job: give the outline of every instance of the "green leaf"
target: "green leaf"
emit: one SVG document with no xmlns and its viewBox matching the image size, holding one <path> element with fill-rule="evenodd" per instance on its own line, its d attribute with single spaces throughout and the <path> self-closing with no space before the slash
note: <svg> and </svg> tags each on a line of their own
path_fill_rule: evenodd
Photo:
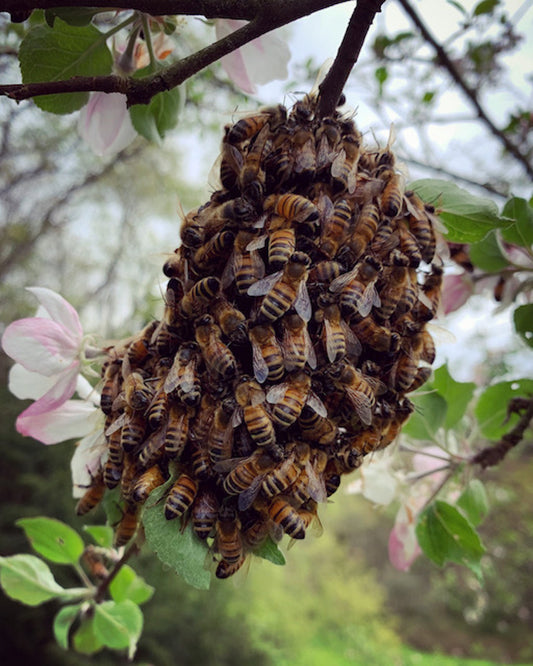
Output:
<svg viewBox="0 0 533 666">
<path fill-rule="evenodd" d="M 97 545 L 104 548 L 112 548 L 113 544 L 113 530 L 110 526 L 106 525 L 88 525 L 83 528 L 85 532 L 89 534 Z"/>
<path fill-rule="evenodd" d="M 82 622 L 80 626 L 74 634 L 72 643 L 75 650 L 80 653 L 88 655 L 94 654 L 103 648 L 104 644 L 97 635 L 95 631 L 94 621 L 94 617 L 87 617 Z"/>
<path fill-rule="evenodd" d="M 446 416 L 444 422 L 445 429 L 451 429 L 461 420 L 472 397 L 476 387 L 475 383 L 469 382 L 458 382 L 452 378 L 448 371 L 447 366 L 444 365 L 435 370 L 432 385 L 445 400 L 447 404 Z"/>
<path fill-rule="evenodd" d="M 56 597 L 61 597 L 65 591 L 55 580 L 47 564 L 34 555 L 20 554 L 9 557 L 0 557 L 0 583 L 8 596 L 27 605 L 35 606 Z"/>
<path fill-rule="evenodd" d="M 112 599 L 116 602 L 120 602 L 128 599 L 139 605 L 147 601 L 153 596 L 154 588 L 146 583 L 130 566 L 124 565 L 110 584 L 109 589 Z"/>
<path fill-rule="evenodd" d="M 27 83 L 66 80 L 76 76 L 92 76 L 109 74 L 112 68 L 113 60 L 106 43 L 105 36 L 93 26 L 77 27 L 69 25 L 60 19 L 55 19 L 53 30 L 47 25 L 38 25 L 30 29 L 22 41 L 19 50 L 19 57 L 23 83 Z M 88 93 L 77 93 L 42 95 L 34 98 L 35 103 L 43 110 L 60 114 L 67 114 L 82 107 L 88 101 Z"/>
<path fill-rule="evenodd" d="M 204 567 L 206 552 L 206 545 L 194 534 L 190 521 L 184 530 L 180 530 L 180 526 L 177 521 L 167 520 L 164 515 L 164 504 L 159 501 L 166 493 L 173 480 L 169 478 L 169 481 L 153 491 L 146 502 L 143 514 L 143 521 L 147 543 L 163 563 L 173 568 L 187 583 L 199 589 L 208 589 L 210 582 L 210 574 Z"/>
<path fill-rule="evenodd" d="M 15 524 L 24 530 L 32 546 L 40 555 L 53 562 L 61 564 L 76 564 L 82 554 L 84 547 L 83 541 L 77 532 L 61 521 L 45 517 L 38 517 L 17 520 Z"/>
<path fill-rule="evenodd" d="M 423 96 L 421 101 L 425 104 L 430 104 L 433 100 L 435 96 L 435 92 L 433 91 L 426 91 Z"/>
<path fill-rule="evenodd" d="M 498 239 L 495 232 L 491 230 L 484 239 L 476 243 L 471 244 L 469 250 L 469 255 L 472 263 L 486 272 L 491 273 L 499 272 L 509 266 L 509 262 L 502 253 Z"/>
<path fill-rule="evenodd" d="M 489 14 L 493 12 L 496 7 L 500 4 L 500 0 L 483 0 L 477 4 L 473 11 L 473 16 L 478 16 L 484 14 Z"/>
<path fill-rule="evenodd" d="M 408 188 L 413 190 L 427 203 L 434 205 L 440 218 L 447 228 L 446 240 L 459 243 L 473 243 L 483 239 L 491 229 L 509 226 L 512 220 L 499 216 L 497 206 L 492 200 L 474 196 L 467 191 L 450 182 L 436 179 L 422 179 L 409 184 Z"/>
<path fill-rule="evenodd" d="M 432 388 L 427 383 L 424 387 L 424 394 L 413 393 L 410 398 L 415 405 L 415 411 L 403 427 L 402 432 L 413 438 L 423 440 L 433 440 L 438 429 L 444 425 L 447 411 L 447 402 L 442 396 L 435 392 L 425 393 Z"/>
<path fill-rule="evenodd" d="M 480 576 L 480 561 L 485 549 L 481 542 L 478 534 L 468 520 L 453 506 L 441 500 L 436 500 L 423 511 L 419 518 L 416 528 L 417 540 L 425 555 L 439 566 L 442 566 L 445 562 L 450 561 L 468 566 L 476 575 Z"/>
<path fill-rule="evenodd" d="M 46 22 L 53 29 L 55 19 L 58 18 L 72 26 L 84 26 L 90 24 L 95 15 L 103 11 L 102 9 L 87 7 L 58 7 L 54 8 L 46 9 L 44 14 Z"/>
<path fill-rule="evenodd" d="M 512 413 L 507 420 L 507 410 L 509 401 L 514 398 L 533 395 L 533 380 L 527 379 L 521 379 L 515 381 L 501 382 L 488 387 L 481 395 L 475 408 L 475 415 L 478 421 L 481 432 L 487 439 L 497 440 L 514 427 L 520 416 Z"/>
<path fill-rule="evenodd" d="M 53 628 L 55 638 L 60 647 L 68 651 L 69 643 L 69 631 L 79 612 L 81 607 L 80 604 L 64 606 L 57 614 L 54 619 Z"/>
<path fill-rule="evenodd" d="M 449 4 L 458 9 L 464 16 L 467 12 L 465 8 L 464 8 L 462 4 L 455 0 L 446 0 L 448 4 Z"/>
<path fill-rule="evenodd" d="M 374 75 L 379 85 L 379 94 L 381 95 L 383 92 L 383 86 L 388 78 L 388 69 L 384 66 L 376 68 Z"/>
<path fill-rule="evenodd" d="M 484 484 L 478 479 L 472 479 L 467 487 L 462 493 L 457 502 L 457 506 L 462 509 L 470 523 L 474 526 L 480 525 L 487 514 L 489 509 L 488 498 L 486 493 Z"/>
<path fill-rule="evenodd" d="M 507 201 L 501 214 L 514 220 L 516 222 L 506 229 L 502 230 L 502 237 L 505 241 L 525 247 L 530 248 L 533 244 L 533 207 L 531 203 L 521 198 L 514 197 Z"/>
<path fill-rule="evenodd" d="M 105 602 L 96 606 L 94 620 L 94 629 L 96 637 L 106 646 L 113 649 L 129 648 L 129 658 L 133 657 L 137 643 L 142 631 L 143 621 L 143 614 L 139 607 L 129 599 L 118 603 L 111 601 Z"/>
<path fill-rule="evenodd" d="M 101 504 L 106 515 L 107 522 L 111 525 L 116 525 L 122 518 L 124 514 L 123 507 L 124 509 L 125 504 L 123 500 L 121 500 L 121 493 L 120 488 L 118 485 L 116 488 L 106 491 L 102 500 Z"/>
<path fill-rule="evenodd" d="M 130 116 L 134 127 L 136 131 L 150 141 L 158 143 L 163 139 L 167 131 L 174 128 L 178 122 L 179 115 L 184 103 L 184 87 L 177 87 L 170 90 L 159 93 L 153 97 L 148 105 L 133 105 L 130 109 Z"/>
<path fill-rule="evenodd" d="M 253 553 L 257 556 L 267 560 L 277 565 L 285 565 L 286 561 L 284 556 L 275 542 L 269 536 Z"/>
<path fill-rule="evenodd" d="M 514 325 L 517 332 L 528 346 L 533 347 L 533 304 L 526 304 L 516 308 L 513 314 Z"/>
</svg>

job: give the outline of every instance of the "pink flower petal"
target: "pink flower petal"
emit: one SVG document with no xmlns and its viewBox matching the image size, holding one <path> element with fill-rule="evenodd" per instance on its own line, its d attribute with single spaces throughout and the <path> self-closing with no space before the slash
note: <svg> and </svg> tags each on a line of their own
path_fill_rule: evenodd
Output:
<svg viewBox="0 0 533 666">
<path fill-rule="evenodd" d="M 94 91 L 90 96 L 88 104 L 81 110 L 78 125 L 78 131 L 84 140 L 96 154 L 101 156 L 114 154 L 119 152 L 133 141 L 137 135 L 132 125 L 127 106 L 126 96 L 119 93 L 108 94 Z"/>
<path fill-rule="evenodd" d="M 28 287 L 27 290 L 34 294 L 53 320 L 62 326 L 76 338 L 81 339 L 83 332 L 79 317 L 77 312 L 71 304 L 58 294 L 52 290 L 40 287 Z"/>
<path fill-rule="evenodd" d="M 56 382 L 47 392 L 20 414 L 17 420 L 17 430 L 24 435 L 30 434 L 24 430 L 29 420 L 41 415 L 55 410 L 68 400 L 73 394 L 76 387 L 78 372 L 77 364 L 73 364 L 73 366 L 66 371 L 56 376 Z"/>
<path fill-rule="evenodd" d="M 97 429 L 85 437 L 77 444 L 75 452 L 71 461 L 71 470 L 73 485 L 73 498 L 79 498 L 84 494 L 92 479 L 98 472 L 108 454 L 108 450 L 102 427 Z"/>
<path fill-rule="evenodd" d="M 80 340 L 76 338 L 60 324 L 52 320 L 34 317 L 15 321 L 7 327 L 2 338 L 2 345 L 5 352 L 12 358 L 28 370 L 47 376 L 58 374 L 68 368 L 77 357 L 79 350 Z"/>
<path fill-rule="evenodd" d="M 33 405 L 20 415 L 17 420 L 17 429 L 21 434 L 32 437 L 45 444 L 53 444 L 88 434 L 95 428 L 96 418 L 101 416 L 92 404 L 79 400 L 69 400 L 56 409 L 37 414 L 28 414 Z"/>
<path fill-rule="evenodd" d="M 31 399 L 36 400 L 45 394 L 56 382 L 56 376 L 47 377 L 38 373 L 28 371 L 21 365 L 17 363 L 11 367 L 9 373 L 8 388 L 11 393 L 21 400 Z"/>
<path fill-rule="evenodd" d="M 445 314 L 455 311 L 464 305 L 474 290 L 474 285 L 470 276 L 466 272 L 458 275 L 446 275 L 443 280 L 442 293 L 442 307 Z"/>
<path fill-rule="evenodd" d="M 389 536 L 388 547 L 389 559 L 391 563 L 397 570 L 405 572 L 409 570 L 411 566 L 416 559 L 422 552 L 417 542 L 413 527 L 406 530 L 404 525 L 395 525 Z M 415 537 L 413 544 L 413 536 Z"/>
</svg>

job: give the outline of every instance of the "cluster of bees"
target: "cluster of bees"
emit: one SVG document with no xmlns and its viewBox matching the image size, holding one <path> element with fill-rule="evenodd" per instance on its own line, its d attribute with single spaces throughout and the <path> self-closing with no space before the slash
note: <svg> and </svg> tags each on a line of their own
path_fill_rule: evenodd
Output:
<svg viewBox="0 0 533 666">
<path fill-rule="evenodd" d="M 314 100 L 308 96 L 289 111 L 280 105 L 226 127 L 218 167 L 221 185 L 204 205 L 184 216 L 180 245 L 163 266 L 168 279 L 164 315 L 127 342 L 109 349 L 103 372 L 102 409 L 106 417 L 107 460 L 77 507 L 82 514 L 97 503 L 106 489 L 120 485 L 124 509 L 114 537 L 117 546 L 127 543 L 137 528 L 141 507 L 153 489 L 174 478 L 162 507 L 168 520 L 191 521 L 196 536 L 209 541 L 218 578 L 230 577 L 268 537 L 302 539 L 317 516 L 317 507 L 338 489 L 342 476 L 360 466 L 365 456 L 392 443 L 414 407 L 406 395 L 427 381 L 436 350 L 426 324 L 437 313 L 443 270 L 436 257 L 435 211 L 412 192 L 403 190 L 403 177 L 390 147 L 366 149 L 352 119 L 335 112 L 332 117 L 316 118 Z"/>
</svg>

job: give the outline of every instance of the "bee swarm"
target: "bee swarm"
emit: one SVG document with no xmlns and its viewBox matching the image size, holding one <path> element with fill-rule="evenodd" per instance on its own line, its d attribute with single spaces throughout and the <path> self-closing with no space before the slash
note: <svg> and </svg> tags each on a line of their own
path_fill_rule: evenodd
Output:
<svg viewBox="0 0 533 666">
<path fill-rule="evenodd" d="M 411 192 L 404 192 L 391 147 L 366 150 L 352 120 L 335 113 L 333 117 L 316 118 L 311 98 L 297 102 L 290 112 L 280 105 L 226 127 L 220 162 L 221 186 L 204 205 L 188 214 L 181 230 L 181 245 L 163 267 L 168 281 L 164 316 L 124 343 L 110 349 L 103 370 L 102 409 L 106 416 L 107 462 L 77 509 L 81 514 L 99 502 L 98 488 L 120 486 L 126 509 L 114 535 L 117 546 L 126 543 L 135 532 L 142 505 L 150 492 L 175 474 L 164 508 L 166 519 L 190 520 L 199 539 L 212 538 L 218 577 L 230 577 L 268 537 L 301 539 L 317 514 L 317 506 L 338 489 L 342 475 L 359 467 L 367 454 L 390 445 L 414 407 L 405 395 L 427 381 L 436 351 L 425 323 L 435 316 L 440 296 L 442 268 L 435 263 L 434 211 Z"/>
</svg>

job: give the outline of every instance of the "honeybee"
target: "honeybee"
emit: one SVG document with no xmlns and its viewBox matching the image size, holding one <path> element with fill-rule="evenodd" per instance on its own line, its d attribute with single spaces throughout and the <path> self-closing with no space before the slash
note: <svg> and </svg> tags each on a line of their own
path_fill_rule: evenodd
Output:
<svg viewBox="0 0 533 666">
<path fill-rule="evenodd" d="M 215 469 L 220 473 L 227 472 L 223 482 L 223 488 L 226 493 L 230 495 L 238 495 L 249 488 L 254 482 L 257 477 L 261 477 L 268 471 L 272 469 L 275 463 L 271 456 L 258 448 L 253 454 L 243 459 L 235 459 L 216 464 Z"/>
<path fill-rule="evenodd" d="M 163 389 L 166 394 L 170 395 L 175 392 L 179 399 L 185 404 L 189 406 L 195 406 L 199 403 L 201 396 L 201 386 L 197 372 L 197 366 L 199 359 L 199 349 L 197 344 L 193 342 L 181 344 L 176 355 L 163 385 Z"/>
<path fill-rule="evenodd" d="M 187 261 L 183 246 L 180 246 L 169 256 L 163 265 L 162 269 L 165 276 L 171 278 L 176 278 L 180 281 L 186 281 L 186 277 L 188 272 Z M 194 242 L 196 247 L 200 246 L 202 242 L 202 236 L 198 235 L 198 240 Z M 191 227 L 188 231 L 188 235 L 192 235 L 193 230 Z"/>
<path fill-rule="evenodd" d="M 132 452 L 140 446 L 144 438 L 146 427 L 146 423 L 144 415 L 138 412 L 132 412 L 126 415 L 126 421 L 122 427 L 121 436 L 121 446 L 125 452 Z"/>
<path fill-rule="evenodd" d="M 389 328 L 381 325 L 375 322 L 371 315 L 366 317 L 357 317 L 351 321 L 351 327 L 357 338 L 363 343 L 377 351 L 386 352 L 390 351 L 395 352 L 399 348 L 400 340 L 400 336 Z"/>
<path fill-rule="evenodd" d="M 158 465 L 154 465 L 141 474 L 133 485 L 132 496 L 133 501 L 140 504 L 145 502 L 151 492 L 165 482 L 165 479 Z"/>
<path fill-rule="evenodd" d="M 213 199 L 204 207 L 200 210 L 197 221 L 201 224 L 206 234 L 214 234 L 229 227 L 235 229 L 250 228 L 256 224 L 258 216 L 253 202 L 243 197 L 238 197 L 229 201 L 224 201 L 220 203 Z"/>
<path fill-rule="evenodd" d="M 163 380 L 161 380 L 159 385 L 156 389 L 150 406 L 147 413 L 148 423 L 151 430 L 157 430 L 163 423 L 167 417 L 168 413 L 168 399 L 167 394 L 163 387 Z"/>
<path fill-rule="evenodd" d="M 246 294 L 249 287 L 259 280 L 263 278 L 265 271 L 264 263 L 256 249 L 248 249 L 251 242 L 258 238 L 254 231 L 246 230 L 240 230 L 237 235 L 234 242 L 234 251 L 222 275 L 221 282 L 224 288 L 228 287 L 234 278 L 238 293 L 242 295 Z"/>
<path fill-rule="evenodd" d="M 406 206 L 410 214 L 408 219 L 409 223 L 409 229 L 416 239 L 421 253 L 422 258 L 426 263 L 430 263 L 434 259 L 437 241 L 433 225 L 432 220 L 428 214 L 428 209 L 420 198 L 413 191 L 407 191 L 405 195 Z"/>
<path fill-rule="evenodd" d="M 267 394 L 267 401 L 273 404 L 272 415 L 272 421 L 281 428 L 286 428 L 293 424 L 300 415 L 305 404 L 307 404 L 316 412 L 320 415 L 326 417 L 328 412 L 321 400 L 315 395 L 311 389 L 311 377 L 302 370 L 299 370 L 292 373 L 284 383 L 271 387 Z"/>
<path fill-rule="evenodd" d="M 341 140 L 341 136 L 337 121 L 332 118 L 324 118 L 316 133 L 317 150 L 316 165 L 317 173 L 329 167 L 339 151 L 338 147 Z"/>
<path fill-rule="evenodd" d="M 397 403 L 393 414 L 387 427 L 383 429 L 380 443 L 378 448 L 382 449 L 389 445 L 400 433 L 402 427 L 405 422 L 414 411 L 414 404 L 405 397 L 401 402 Z"/>
<path fill-rule="evenodd" d="M 422 255 L 417 240 L 408 228 L 403 220 L 397 220 L 397 234 L 399 239 L 400 249 L 403 254 L 408 257 L 410 267 L 417 268 L 422 260 Z"/>
<path fill-rule="evenodd" d="M 344 266 L 340 262 L 329 260 L 324 260 L 316 264 L 309 272 L 308 284 L 322 283 L 326 283 L 328 284 L 345 272 Z"/>
<path fill-rule="evenodd" d="M 363 205 L 351 235 L 346 242 L 347 249 L 352 263 L 358 260 L 365 251 L 368 245 L 374 237 L 380 220 L 379 208 L 372 202 L 368 202 Z"/>
<path fill-rule="evenodd" d="M 341 316 L 340 309 L 338 305 L 325 295 L 319 295 L 318 302 L 319 308 L 315 313 L 315 320 L 322 324 L 321 336 L 329 361 L 332 363 L 339 360 L 349 352 L 351 356 L 358 357 L 361 353 L 361 344 L 357 338 Z"/>
<path fill-rule="evenodd" d="M 380 386 L 374 378 L 364 375 L 351 364 L 344 361 L 342 361 L 331 368 L 330 372 L 334 385 L 343 392 L 354 408 L 358 417 L 363 424 L 369 426 L 372 422 L 372 408 L 375 403 L 375 396 L 377 391 Z"/>
<path fill-rule="evenodd" d="M 385 169 L 380 175 L 381 179 L 386 182 L 384 189 L 381 195 L 381 208 L 384 215 L 394 218 L 398 215 L 401 210 L 404 190 L 405 188 L 405 178 L 401 173 L 395 172 L 391 169 Z"/>
<path fill-rule="evenodd" d="M 391 253 L 392 266 L 387 267 L 383 274 L 383 281 L 384 285 L 379 295 L 382 303 L 373 310 L 377 318 L 382 321 L 390 319 L 395 312 L 399 303 L 404 297 L 408 283 L 410 282 L 409 275 L 409 259 L 397 249 Z M 406 303 L 412 307 L 414 304 L 414 299 L 410 298 Z"/>
<path fill-rule="evenodd" d="M 418 367 L 415 375 L 409 387 L 408 393 L 409 392 L 415 391 L 428 381 L 432 373 L 431 367 L 425 366 Z"/>
<path fill-rule="evenodd" d="M 201 279 L 184 295 L 181 301 L 181 311 L 187 317 L 191 317 L 196 316 L 204 310 L 210 302 L 214 299 L 218 292 L 220 287 L 220 280 L 212 275 Z"/>
<path fill-rule="evenodd" d="M 133 411 L 141 411 L 146 410 L 150 403 L 152 398 L 152 392 L 145 382 L 143 376 L 138 372 L 132 372 L 124 379 L 124 384 L 125 398 L 128 405 Z"/>
<path fill-rule="evenodd" d="M 301 474 L 304 467 L 309 463 L 311 455 L 309 446 L 302 442 L 294 444 L 290 453 L 285 460 L 280 463 L 270 471 L 264 475 L 262 479 L 259 477 L 261 484 L 260 488 L 265 496 L 269 499 L 284 492 L 288 488 L 294 484 Z M 244 492 L 238 502 L 245 496 Z"/>
<path fill-rule="evenodd" d="M 265 395 L 258 383 L 243 375 L 240 382 L 235 389 L 235 397 L 240 409 L 235 411 L 233 419 L 233 426 L 237 427 L 243 419 L 250 436 L 258 447 L 271 447 L 275 444 L 276 438 L 275 432 L 270 415 L 264 405 Z"/>
<path fill-rule="evenodd" d="M 243 542 L 248 549 L 255 550 L 263 543 L 269 535 L 269 526 L 267 516 L 261 513 L 257 513 L 256 519 L 242 527 L 242 532 Z"/>
<path fill-rule="evenodd" d="M 201 270 L 213 270 L 228 258 L 233 246 L 235 235 L 231 230 L 223 230 L 216 233 L 205 243 L 197 249 L 194 255 L 193 260 L 197 267 Z"/>
<path fill-rule="evenodd" d="M 246 336 L 246 318 L 242 312 L 231 305 L 227 299 L 220 297 L 214 301 L 212 309 L 216 322 L 220 327 L 224 335 L 232 341 L 243 341 Z"/>
<path fill-rule="evenodd" d="M 315 442 L 320 445 L 331 445 L 336 441 L 339 431 L 335 422 L 328 418 L 318 414 L 311 408 L 305 405 L 298 419 L 298 423 L 300 427 L 303 438 L 308 441 Z"/>
<path fill-rule="evenodd" d="M 212 474 L 211 464 L 209 454 L 206 443 L 202 441 L 194 441 L 190 455 L 190 461 L 194 477 L 205 481 L 210 478 Z"/>
<path fill-rule="evenodd" d="M 249 336 L 252 347 L 252 356 L 254 373 L 255 379 L 262 384 L 267 378 L 271 381 L 277 381 L 284 375 L 284 363 L 281 349 L 276 337 L 273 327 L 270 325 L 257 325 L 249 330 Z"/>
<path fill-rule="evenodd" d="M 267 191 L 274 189 L 290 179 L 293 173 L 295 158 L 292 147 L 292 139 L 293 129 L 285 125 L 281 125 L 278 129 L 277 135 L 274 137 L 273 148 L 265 158 L 264 165 L 266 176 Z"/>
<path fill-rule="evenodd" d="M 189 427 L 192 409 L 179 405 L 173 404 L 170 406 L 168 422 L 165 431 L 163 443 L 165 453 L 172 458 L 180 459 L 188 440 L 189 434 Z"/>
<path fill-rule="evenodd" d="M 426 277 L 424 284 L 418 294 L 419 299 L 413 310 L 414 316 L 417 321 L 423 322 L 428 321 L 437 315 L 441 301 L 441 291 L 443 276 L 443 268 L 435 264 L 431 264 L 431 271 Z"/>
<path fill-rule="evenodd" d="M 123 466 L 123 458 L 124 452 L 121 445 L 121 430 L 119 429 L 110 435 L 107 441 L 108 445 L 108 458 L 104 466 L 103 475 L 103 480 L 107 488 L 111 489 L 117 486 L 121 478 Z"/>
<path fill-rule="evenodd" d="M 211 533 L 214 528 L 218 516 L 219 508 L 219 502 L 215 493 L 211 488 L 202 486 L 197 493 L 191 511 L 193 528 L 196 534 L 200 539 L 205 540 Z"/>
<path fill-rule="evenodd" d="M 299 174 L 299 180 L 303 183 L 307 183 L 313 178 L 316 168 L 316 157 L 315 138 L 313 132 L 309 129 L 305 128 L 301 127 L 294 133 L 293 140 L 294 162 L 294 172 Z"/>
<path fill-rule="evenodd" d="M 195 322 L 195 337 L 205 362 L 210 371 L 227 379 L 234 377 L 237 369 L 235 357 L 228 347 L 221 340 L 221 329 L 214 321 L 212 315 L 205 315 Z"/>
<path fill-rule="evenodd" d="M 224 559 L 223 559 L 218 563 L 215 574 L 217 578 L 221 579 L 225 579 L 231 576 L 241 569 L 246 561 L 247 555 L 243 553 L 236 561 L 231 563 Z"/>
<path fill-rule="evenodd" d="M 87 568 L 90 574 L 95 578 L 101 580 L 105 580 L 109 575 L 109 570 L 104 564 L 102 551 L 93 545 L 89 545 L 84 548 L 81 558 L 83 563 Z"/>
<path fill-rule="evenodd" d="M 319 246 L 324 255 L 330 259 L 332 259 L 336 256 L 339 249 L 348 236 L 352 217 L 352 210 L 346 199 L 339 199 L 334 204 L 331 214 L 326 218 L 325 222 L 322 226 L 322 231 Z"/>
<path fill-rule="evenodd" d="M 227 459 L 231 458 L 233 442 L 233 430 L 232 417 L 235 411 L 236 406 L 233 398 L 229 398 L 222 401 L 222 403 L 216 408 L 208 437 L 208 448 L 211 461 L 214 464 Z"/>
<path fill-rule="evenodd" d="M 283 496 L 276 496 L 268 507 L 268 515 L 275 525 L 277 525 L 287 534 L 294 539 L 301 539 L 305 538 L 305 522 L 296 509 L 292 504 L 292 498 Z"/>
<path fill-rule="evenodd" d="M 298 223 L 307 222 L 315 222 L 319 217 L 319 211 L 315 205 L 310 200 L 303 196 L 291 193 L 280 195 L 271 195 L 265 200 L 264 209 L 267 212 L 272 210 L 274 214 L 288 222 L 294 222 Z"/>
<path fill-rule="evenodd" d="M 226 189 L 233 192 L 237 187 L 238 177 L 243 165 L 243 157 L 239 149 L 228 141 L 228 134 L 230 130 L 230 126 L 226 126 L 225 131 L 225 135 L 222 143 L 220 156 L 213 166 L 214 169 L 219 166 L 220 183 Z M 219 189 L 216 185 L 213 189 Z"/>
<path fill-rule="evenodd" d="M 100 470 L 97 475 L 91 478 L 91 482 L 89 487 L 84 494 L 79 500 L 76 506 L 75 511 L 78 516 L 84 515 L 90 511 L 98 505 L 103 497 L 107 486 L 105 485 L 102 470 Z"/>
<path fill-rule="evenodd" d="M 192 425 L 190 434 L 192 439 L 197 442 L 205 442 L 207 438 L 212 421 L 214 417 L 214 412 L 218 403 L 212 396 L 206 393 L 202 397 L 197 416 Z"/>
<path fill-rule="evenodd" d="M 238 181 L 241 190 L 246 198 L 255 203 L 259 203 L 263 195 L 265 180 L 265 173 L 261 166 L 263 153 L 266 145 L 269 139 L 270 131 L 270 127 L 266 124 L 255 136 L 253 142 L 249 144 L 242 169 L 239 174 Z"/>
<path fill-rule="evenodd" d="M 181 473 L 170 490 L 165 503 L 165 517 L 168 521 L 182 516 L 192 504 L 196 496 L 198 489 L 198 481 L 185 473 Z"/>
<path fill-rule="evenodd" d="M 311 499 L 317 502 L 325 502 L 327 499 L 327 492 L 323 476 L 328 460 L 328 456 L 326 452 L 318 449 L 306 462 L 300 475 L 291 487 L 291 495 L 299 504 L 303 504 Z"/>
<path fill-rule="evenodd" d="M 113 404 L 119 393 L 120 385 L 120 375 L 119 371 L 120 365 L 119 360 L 109 361 L 104 365 L 103 372 L 103 385 L 100 402 L 100 407 L 105 415 L 110 415 L 112 412 Z"/>
<path fill-rule="evenodd" d="M 284 315 L 281 321 L 283 330 L 282 348 L 283 358 L 286 370 L 290 371 L 304 368 L 306 363 L 314 370 L 317 365 L 317 360 L 315 350 L 308 331 L 307 324 L 297 313 Z"/>
<path fill-rule="evenodd" d="M 295 252 L 290 258 L 282 271 L 270 275 L 250 286 L 247 293 L 251 296 L 264 296 L 259 313 L 259 321 L 275 321 L 285 314 L 292 305 L 305 322 L 310 321 L 312 309 L 305 283 L 308 275 L 308 268 L 311 262 L 310 258 L 305 253 Z"/>
<path fill-rule="evenodd" d="M 285 122 L 287 118 L 287 112 L 285 107 L 279 105 L 275 107 L 264 108 L 256 115 L 241 119 L 230 128 L 227 134 L 227 141 L 231 144 L 235 144 L 242 143 L 260 131 L 268 121 L 271 131 L 274 131 L 277 127 Z"/>
<path fill-rule="evenodd" d="M 133 537 L 137 530 L 139 520 L 138 519 L 139 508 L 138 505 L 128 503 L 121 519 L 115 529 L 114 540 L 114 545 L 116 548 L 126 545 Z"/>
<path fill-rule="evenodd" d="M 342 137 L 342 147 L 333 161 L 331 165 L 331 172 L 333 183 L 333 189 L 338 192 L 344 190 L 351 194 L 355 193 L 357 177 L 357 167 L 359 158 L 360 140 L 359 136 L 349 134 Z"/>
<path fill-rule="evenodd" d="M 220 507 L 218 518 L 215 527 L 215 536 L 214 547 L 224 561 L 231 565 L 239 561 L 243 555 L 243 545 L 240 528 L 241 524 L 235 509 L 226 504 Z"/>
<path fill-rule="evenodd" d="M 381 263 L 371 256 L 366 256 L 363 261 L 351 271 L 342 275 L 330 284 L 330 292 L 341 294 L 339 301 L 342 315 L 349 318 L 358 313 L 363 317 L 367 317 L 374 306 L 380 307 L 380 299 L 375 284 L 381 270 Z"/>
<path fill-rule="evenodd" d="M 294 229 L 290 227 L 288 228 L 282 228 L 271 231 L 269 239 L 268 250 L 268 258 L 269 266 L 275 271 L 282 270 L 285 265 L 294 252 L 296 245 L 296 241 Z"/>
<path fill-rule="evenodd" d="M 360 450 L 351 446 L 350 443 L 345 443 L 336 450 L 334 456 L 335 467 L 339 474 L 344 474 L 349 473 L 358 468 L 362 464 L 364 457 Z"/>
</svg>

